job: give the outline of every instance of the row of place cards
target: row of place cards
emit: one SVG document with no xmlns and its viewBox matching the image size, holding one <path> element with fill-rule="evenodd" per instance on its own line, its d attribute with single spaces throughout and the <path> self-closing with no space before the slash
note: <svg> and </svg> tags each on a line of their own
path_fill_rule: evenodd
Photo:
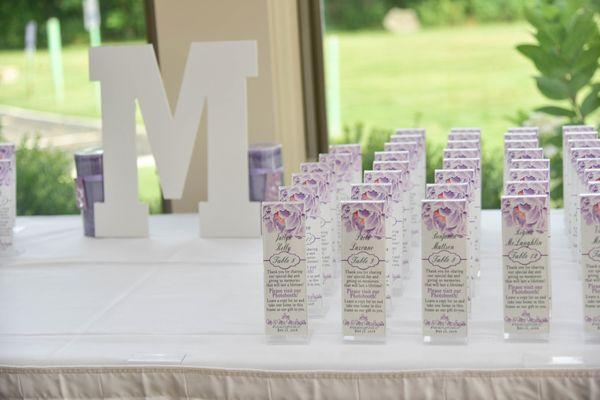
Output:
<svg viewBox="0 0 600 400">
<path fill-rule="evenodd" d="M 503 279 L 504 337 L 510 340 L 546 340 L 548 336 L 551 316 L 551 271 L 549 262 L 550 238 L 549 216 L 550 198 L 549 184 L 550 180 L 550 161 L 544 158 L 543 150 L 539 145 L 538 128 L 521 128 L 506 133 L 504 137 L 505 160 L 504 167 L 504 194 L 501 200 L 502 232 L 503 240 Z"/>
<path fill-rule="evenodd" d="M 587 339 L 596 341 L 600 340 L 600 141 L 596 128 L 592 126 L 580 125 L 563 126 L 562 134 L 563 152 L 564 222 L 570 245 L 572 258 L 579 267 L 575 272 L 582 282 L 583 298 L 583 319 L 584 329 Z"/>
<path fill-rule="evenodd" d="M 434 343 L 466 343 L 468 338 L 471 302 L 476 293 L 475 286 L 480 273 L 481 162 L 481 131 L 476 128 L 458 128 L 451 131 L 443 157 L 442 169 L 435 170 L 434 175 L 435 183 L 427 185 L 425 196 L 421 208 L 422 239 L 421 248 L 422 320 L 424 341 Z"/>
<path fill-rule="evenodd" d="M 322 317 L 327 311 L 330 296 L 339 290 L 341 294 L 342 331 L 345 340 L 355 342 L 385 342 L 387 327 L 387 320 L 393 311 L 394 299 L 402 296 L 405 281 L 411 274 L 411 260 L 414 254 L 413 248 L 419 245 L 420 213 L 417 199 L 422 198 L 425 190 L 425 131 L 421 129 L 399 129 L 381 151 L 376 152 L 372 170 L 362 172 L 362 156 L 359 145 L 330 145 L 329 153 L 320 155 L 318 162 L 300 164 L 300 173 L 292 174 L 292 185 L 279 188 L 279 201 L 262 203 L 262 216 L 265 310 L 266 333 L 270 342 L 304 342 L 308 340 L 310 319 Z"/>
</svg>

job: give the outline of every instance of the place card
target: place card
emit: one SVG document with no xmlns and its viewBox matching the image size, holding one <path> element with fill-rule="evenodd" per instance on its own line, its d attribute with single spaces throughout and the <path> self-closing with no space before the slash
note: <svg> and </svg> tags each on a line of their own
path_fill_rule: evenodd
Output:
<svg viewBox="0 0 600 400">
<path fill-rule="evenodd" d="M 418 239 L 420 236 L 420 227 L 418 207 L 418 202 L 421 197 L 419 194 L 420 190 L 412 178 L 411 172 L 414 172 L 414 169 L 411 170 L 409 162 L 401 161 L 373 161 L 373 169 L 376 171 L 404 171 L 406 176 L 403 188 L 408 194 L 408 198 L 404 204 L 410 208 L 406 214 L 406 222 L 408 225 L 409 235 L 410 239 L 409 242 L 412 247 L 416 247 L 418 244 Z"/>
<path fill-rule="evenodd" d="M 376 183 L 391 184 L 392 201 L 394 204 L 392 208 L 392 212 L 394 216 L 396 225 L 401 224 L 402 250 L 402 262 L 401 279 L 399 279 L 396 270 L 392 269 L 392 285 L 393 295 L 401 295 L 403 287 L 403 280 L 409 279 L 411 272 L 411 263 L 413 252 L 410 243 L 410 211 L 408 186 L 409 179 L 406 171 L 390 170 L 385 171 L 364 171 L 364 179 L 366 183 Z"/>
<path fill-rule="evenodd" d="M 475 212 L 475 205 L 470 193 L 469 185 L 466 183 L 459 183 L 449 184 L 444 183 L 440 184 L 428 184 L 426 188 L 426 199 L 431 200 L 440 200 L 463 199 L 467 201 L 467 216 L 468 220 L 467 233 L 469 249 L 469 260 L 468 264 L 470 281 L 469 284 L 469 304 L 475 293 L 475 287 L 472 281 L 477 278 L 477 272 L 476 265 L 480 262 L 477 257 L 478 251 L 479 239 L 475 237 L 478 234 L 476 225 L 478 221 L 474 216 Z"/>
<path fill-rule="evenodd" d="M 581 223 L 580 230 L 580 248 L 581 256 L 580 261 L 583 287 L 584 329 L 587 339 L 600 339 L 600 194 L 582 194 L 580 197 L 580 208 L 581 212 L 580 219 Z M 594 186 L 600 189 L 600 183 L 595 183 Z"/>
<path fill-rule="evenodd" d="M 533 149 L 505 149 L 504 170 L 503 182 L 509 181 L 508 177 L 509 165 L 512 160 L 521 159 L 544 159 L 543 148 L 535 148 Z"/>
<path fill-rule="evenodd" d="M 533 133 L 537 135 L 539 132 L 539 127 L 529 126 L 525 126 L 523 127 L 515 127 L 509 128 L 507 132 L 508 134 L 519 133 Z"/>
<path fill-rule="evenodd" d="M 314 187 L 303 185 L 294 185 L 292 186 L 283 186 L 279 188 L 279 198 L 280 202 L 301 202 L 303 205 L 303 210 L 305 218 L 305 222 L 306 286 L 309 315 L 317 317 L 322 317 L 324 313 L 323 294 L 324 293 L 323 284 L 321 233 L 320 202 Z"/>
<path fill-rule="evenodd" d="M 503 253 L 504 298 L 504 335 L 506 339 L 546 339 L 549 332 L 549 325 L 551 304 L 550 269 L 548 254 L 549 248 L 547 195 L 532 195 L 530 196 L 503 196 L 501 208 L 502 217 Z"/>
<path fill-rule="evenodd" d="M 504 138 L 505 142 L 508 140 L 531 140 L 538 139 L 538 137 L 537 133 L 532 132 L 528 133 L 516 133 L 509 132 L 505 133 Z"/>
<path fill-rule="evenodd" d="M 306 173 L 292 173 L 292 183 L 295 185 L 304 185 L 312 187 L 316 192 L 320 203 L 319 212 L 319 216 L 321 228 L 320 234 L 321 240 L 321 245 L 323 284 L 323 289 L 325 294 L 332 294 L 334 289 L 334 280 L 335 266 L 334 262 L 337 258 L 336 240 L 333 217 L 332 207 L 337 207 L 331 195 L 331 189 L 330 185 L 331 175 L 323 172 L 310 172 Z"/>
<path fill-rule="evenodd" d="M 2 159 L 0 162 L 0 252 L 9 249 L 13 243 L 13 227 L 14 223 L 13 210 L 14 201 L 12 192 L 15 185 L 12 173 L 12 160 L 8 159 Z"/>
<path fill-rule="evenodd" d="M 308 341 L 308 312 L 305 239 L 305 219 L 302 202 L 263 202 L 262 207 L 262 223 L 265 312 L 265 330 L 268 342 Z"/>
<path fill-rule="evenodd" d="M 600 147 L 585 147 L 581 148 L 571 148 L 566 162 L 563 163 L 563 167 L 568 167 L 566 180 L 563 184 L 564 193 L 563 198 L 569 200 L 564 202 L 565 214 L 565 225 L 566 229 L 569 234 L 570 242 L 573 249 L 577 248 L 577 232 L 579 229 L 578 225 L 574 223 L 573 215 L 577 213 L 577 209 L 579 202 L 577 190 L 578 186 L 577 177 L 577 163 L 579 160 L 600 158 Z M 578 252 L 573 252 L 574 259 L 576 260 Z"/>
<path fill-rule="evenodd" d="M 322 162 L 307 162 L 300 164 L 300 170 L 304 173 L 323 173 L 328 175 L 330 184 L 329 185 L 329 214 L 331 218 L 330 228 L 331 230 L 331 246 L 333 271 L 334 277 L 339 277 L 340 270 L 341 266 L 339 257 L 341 246 L 340 220 L 339 216 L 338 197 L 338 180 L 335 175 L 333 168 L 328 163 Z M 328 294 L 330 287 L 325 287 L 326 292 Z"/>
<path fill-rule="evenodd" d="M 509 162 L 509 169 L 550 169 L 550 159 L 516 159 Z"/>
<path fill-rule="evenodd" d="M 537 138 L 533 139 L 518 140 L 505 138 L 504 143 L 505 148 L 510 148 L 514 149 L 521 148 L 539 148 L 539 142 Z"/>
<path fill-rule="evenodd" d="M 506 182 L 505 187 L 505 194 L 511 196 L 543 195 L 549 196 L 549 180 L 539 180 L 537 181 L 510 181 Z"/>
<path fill-rule="evenodd" d="M 449 342 L 466 343 L 468 335 L 469 281 L 468 259 L 467 216 L 467 200 L 422 200 L 422 317 L 424 342 Z"/>
<path fill-rule="evenodd" d="M 509 181 L 550 181 L 550 173 L 548 169 L 509 169 L 508 176 Z"/>
<path fill-rule="evenodd" d="M 16 204 L 17 200 L 16 195 L 16 184 L 17 180 L 16 173 L 16 147 L 14 143 L 0 143 L 0 160 L 5 160 L 10 161 L 9 169 L 10 177 L 11 182 L 8 195 L 10 199 L 9 201 L 11 218 L 11 226 L 15 227 L 14 226 L 16 221 Z"/>
<path fill-rule="evenodd" d="M 321 153 L 319 156 L 319 162 L 323 162 L 328 164 L 331 170 L 333 177 L 336 182 L 336 200 L 345 200 L 349 199 L 350 193 L 350 187 L 354 175 L 353 164 L 354 157 L 350 153 L 325 154 Z"/>
<path fill-rule="evenodd" d="M 481 144 L 480 140 L 476 139 L 472 140 L 448 140 L 446 146 L 447 149 L 476 149 L 480 151 L 481 149 Z"/>
<path fill-rule="evenodd" d="M 343 336 L 345 341 L 384 341 L 386 333 L 386 240 L 384 207 L 385 201 L 342 201 L 341 205 L 342 233 L 342 314 Z"/>
<path fill-rule="evenodd" d="M 393 281 L 397 279 L 401 279 L 402 263 L 402 221 L 398 221 L 395 217 L 396 212 L 392 208 L 401 205 L 392 201 L 392 191 L 391 184 L 376 184 L 367 183 L 352 185 L 351 192 L 351 200 L 356 201 L 385 201 L 384 211 L 386 238 L 386 257 L 387 262 L 386 277 L 386 294 L 387 302 L 386 306 L 387 314 L 391 314 L 393 304 L 392 303 Z"/>
<path fill-rule="evenodd" d="M 329 153 L 334 154 L 343 153 L 352 154 L 352 183 L 358 183 L 362 182 L 362 149 L 360 144 L 336 144 L 334 145 L 329 145 Z"/>
<path fill-rule="evenodd" d="M 374 154 L 374 161 L 409 161 L 409 151 L 375 151 Z"/>
<path fill-rule="evenodd" d="M 420 142 L 412 141 L 406 141 L 404 142 L 394 142 L 384 143 L 384 151 L 409 151 L 410 168 L 412 172 L 411 176 L 412 188 L 415 192 L 415 196 L 420 200 L 424 195 L 426 176 L 426 168 L 424 142 L 422 146 Z M 418 205 L 415 209 L 418 213 Z"/>
<path fill-rule="evenodd" d="M 451 158 L 442 160 L 444 169 L 469 170 L 474 171 L 474 183 L 471 188 L 472 192 L 469 203 L 469 212 L 470 226 L 472 226 L 473 231 L 470 237 L 473 244 L 471 255 L 473 261 L 472 265 L 473 275 L 479 279 L 481 271 L 481 245 L 480 241 L 481 233 L 481 160 L 478 158 Z"/>
<path fill-rule="evenodd" d="M 588 185 L 587 192 L 590 193 L 600 193 L 600 182 L 589 182 Z"/>
</svg>

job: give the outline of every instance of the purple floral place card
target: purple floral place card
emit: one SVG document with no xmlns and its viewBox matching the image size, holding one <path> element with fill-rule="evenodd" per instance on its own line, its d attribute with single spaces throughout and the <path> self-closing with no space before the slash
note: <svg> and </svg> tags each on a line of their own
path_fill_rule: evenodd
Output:
<svg viewBox="0 0 600 400">
<path fill-rule="evenodd" d="M 350 194 L 349 192 L 354 173 L 352 166 L 353 156 L 347 153 L 329 154 L 330 153 L 325 154 L 321 153 L 319 156 L 319 162 L 323 162 L 329 165 L 336 183 L 336 195 L 337 200 L 341 200 L 348 199 Z"/>
<path fill-rule="evenodd" d="M 444 183 L 465 183 L 469 184 L 469 189 L 470 193 L 474 193 L 475 179 L 475 169 L 436 169 L 434 172 L 434 181 L 439 184 Z"/>
<path fill-rule="evenodd" d="M 474 199 L 480 207 L 481 195 L 481 158 L 445 158 L 443 161 L 443 169 L 470 169 L 474 170 L 475 174 L 474 191 Z"/>
<path fill-rule="evenodd" d="M 531 148 L 529 149 L 505 149 L 504 170 L 503 182 L 508 181 L 508 172 L 511 161 L 521 159 L 544 159 L 543 148 Z"/>
<path fill-rule="evenodd" d="M 591 132 L 596 132 L 596 130 L 595 126 L 589 125 L 564 125 L 562 128 L 563 134 L 565 134 L 569 132 L 588 132 L 593 131 Z"/>
<path fill-rule="evenodd" d="M 411 169 L 409 161 L 373 161 L 373 170 L 380 171 L 392 170 L 405 171 L 409 174 Z"/>
<path fill-rule="evenodd" d="M 302 202 L 263 202 L 262 207 L 262 227 L 263 249 L 265 316 L 265 328 L 268 341 L 308 340 L 308 313 L 305 235 L 305 219 Z"/>
<path fill-rule="evenodd" d="M 16 153 L 16 147 L 14 143 L 0 143 L 0 160 L 9 161 L 10 163 L 9 167 L 10 181 L 11 183 L 8 189 L 6 187 L 5 190 L 8 190 L 9 200 L 11 219 L 11 226 L 14 227 L 16 218 Z"/>
<path fill-rule="evenodd" d="M 537 136 L 539 132 L 539 127 L 529 126 L 525 126 L 523 127 L 513 127 L 508 129 L 507 134 L 532 133 Z"/>
<path fill-rule="evenodd" d="M 421 135 L 424 139 L 426 136 L 426 132 L 425 128 L 399 128 L 395 130 L 395 135 L 411 135 L 416 134 Z"/>
<path fill-rule="evenodd" d="M 451 129 L 451 133 L 468 133 L 481 135 L 481 128 L 477 127 L 454 127 L 452 128 Z"/>
<path fill-rule="evenodd" d="M 423 200 L 421 216 L 422 224 L 422 263 L 422 314 L 423 334 L 425 342 L 448 341 L 466 342 L 468 335 L 469 288 L 468 247 L 468 227 L 467 204 L 466 200 L 455 199 L 449 200 L 439 200 Z"/>
<path fill-rule="evenodd" d="M 481 141 L 481 136 L 479 133 L 473 132 L 451 132 L 448 137 L 448 141 L 467 140 L 476 140 Z"/>
<path fill-rule="evenodd" d="M 529 133 L 513 133 L 509 132 L 505 134 L 504 139 L 505 141 L 510 140 L 531 140 L 538 139 L 538 134 L 533 132 Z"/>
<path fill-rule="evenodd" d="M 366 183 L 381 184 L 391 184 L 392 213 L 395 221 L 394 227 L 397 228 L 400 224 L 402 242 L 401 247 L 402 254 L 401 259 L 402 266 L 401 275 L 402 279 L 407 279 L 410 275 L 410 262 L 412 255 L 411 242 L 410 244 L 411 226 L 409 194 L 407 189 L 408 185 L 408 177 L 406 171 L 364 171 L 364 179 Z M 392 270 L 392 286 L 393 294 L 400 294 L 402 290 L 402 280 L 398 279 L 395 275 L 397 271 Z"/>
<path fill-rule="evenodd" d="M 308 309 L 311 315 L 319 317 L 323 315 L 324 311 L 323 297 L 324 291 L 323 272 L 322 263 L 323 257 L 321 237 L 322 233 L 320 214 L 320 202 L 317 193 L 316 188 L 306 185 L 295 185 L 291 186 L 283 186 L 279 188 L 279 200 L 282 202 L 299 202 L 303 204 L 303 211 L 305 218 L 305 227 L 306 277 Z"/>
<path fill-rule="evenodd" d="M 329 145 L 329 153 L 334 154 L 343 153 L 352 154 L 352 182 L 357 183 L 361 182 L 362 176 L 362 149 L 360 144 L 339 144 L 335 145 Z"/>
<path fill-rule="evenodd" d="M 580 260 L 583 288 L 584 324 L 584 330 L 587 336 L 596 338 L 600 337 L 600 194 L 595 193 L 593 194 L 582 194 L 580 197 Z"/>
<path fill-rule="evenodd" d="M 426 199 L 431 200 L 441 200 L 462 199 L 467 200 L 468 232 L 469 242 L 469 275 L 471 280 L 476 279 L 479 266 L 479 229 L 474 202 L 469 192 L 469 185 L 466 183 L 459 183 L 449 184 L 443 183 L 441 184 L 428 184 L 426 188 Z M 474 285 L 470 285 L 470 292 L 474 290 Z M 472 292 L 469 298 L 473 297 Z"/>
<path fill-rule="evenodd" d="M 509 162 L 509 169 L 548 169 L 549 171 L 550 165 L 550 159 L 516 159 Z"/>
<path fill-rule="evenodd" d="M 600 182 L 590 182 L 588 183 L 587 192 L 590 193 L 600 193 Z"/>
<path fill-rule="evenodd" d="M 308 173 L 296 173 L 292 174 L 292 183 L 295 185 L 303 185 L 308 186 L 315 190 L 319 200 L 320 204 L 319 210 L 321 247 L 323 281 L 324 293 L 331 294 L 334 288 L 334 279 L 335 265 L 337 258 L 336 235 L 334 220 L 336 204 L 331 195 L 329 186 L 330 174 L 321 172 L 310 172 Z"/>
<path fill-rule="evenodd" d="M 480 151 L 477 149 L 445 149 L 443 152 L 443 159 L 464 158 L 480 158 Z"/>
<path fill-rule="evenodd" d="M 536 181 L 508 181 L 505 186 L 505 194 L 509 196 L 519 196 L 540 195 L 544 195 L 549 196 L 549 180 L 540 180 Z"/>
<path fill-rule="evenodd" d="M 409 160 L 411 163 L 411 169 L 415 169 L 419 160 L 421 156 L 421 151 L 420 147 L 418 143 L 414 141 L 404 142 L 384 143 L 384 151 L 409 151 Z"/>
<path fill-rule="evenodd" d="M 481 149 L 481 144 L 480 140 L 474 139 L 476 140 L 448 140 L 446 147 L 448 149 L 476 149 L 480 151 Z"/>
<path fill-rule="evenodd" d="M 391 300 L 394 286 L 399 285 L 395 281 L 401 279 L 402 265 L 402 221 L 395 218 L 397 211 L 393 209 L 402 205 L 392 201 L 392 189 L 391 184 L 378 184 L 366 183 L 353 185 L 351 191 L 351 200 L 356 201 L 385 201 L 384 209 L 386 236 L 386 260 L 388 261 L 386 275 L 386 286 L 387 308 L 388 316 L 391 312 L 392 302 Z"/>
<path fill-rule="evenodd" d="M 374 154 L 374 161 L 409 161 L 409 151 L 375 151 Z"/>
<path fill-rule="evenodd" d="M 518 140 L 514 140 L 506 139 L 506 137 L 504 143 L 505 149 L 513 148 L 511 149 L 522 148 L 539 148 L 539 142 L 537 138 L 536 139 Z"/>
<path fill-rule="evenodd" d="M 12 192 L 15 185 L 12 174 L 13 166 L 12 168 L 13 161 L 9 159 L 2 159 L 0 162 L 0 251 L 10 247 L 13 242 L 13 229 L 14 221 L 13 216 L 14 198 Z"/>
<path fill-rule="evenodd" d="M 359 201 L 341 201 L 342 240 L 342 322 L 344 339 L 350 341 L 384 341 L 386 333 L 386 277 L 387 273 L 386 246 L 385 201 Z"/>
<path fill-rule="evenodd" d="M 548 253 L 549 249 L 549 241 L 548 226 L 549 220 L 547 195 L 533 195 L 529 196 L 503 196 L 501 202 L 503 245 L 504 306 L 504 323 L 505 339 L 545 339 L 549 331 L 550 310 L 551 306 L 550 270 Z"/>
<path fill-rule="evenodd" d="M 509 169 L 508 176 L 509 181 L 550 181 L 550 171 L 547 169 Z"/>
<path fill-rule="evenodd" d="M 582 148 L 571 148 L 568 153 L 568 156 L 563 163 L 563 187 L 564 191 L 563 198 L 570 200 L 565 202 L 566 227 L 568 232 L 571 232 L 572 239 L 577 236 L 574 232 L 578 232 L 578 225 L 572 223 L 571 217 L 577 212 L 578 198 L 578 161 L 585 159 L 593 159 L 600 158 L 600 147 L 584 147 Z M 571 244 L 576 247 L 576 242 Z"/>
</svg>

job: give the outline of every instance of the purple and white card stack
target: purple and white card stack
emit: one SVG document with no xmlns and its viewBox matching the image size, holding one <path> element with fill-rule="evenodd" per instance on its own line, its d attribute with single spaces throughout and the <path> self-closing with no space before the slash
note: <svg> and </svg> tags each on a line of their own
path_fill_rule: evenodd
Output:
<svg viewBox="0 0 600 400">
<path fill-rule="evenodd" d="M 302 202 L 263 202 L 262 208 L 263 266 L 264 270 L 263 283 L 264 287 L 265 333 L 269 342 L 307 342 L 309 337 L 308 324 L 308 310 L 307 287 L 305 217 Z"/>
<path fill-rule="evenodd" d="M 549 332 L 551 308 L 551 272 L 549 260 L 550 220 L 549 212 L 550 202 L 550 163 L 539 146 L 538 131 L 525 128 L 519 131 L 510 130 L 505 134 L 504 191 L 501 202 L 502 222 L 504 333 L 505 339 L 516 340 L 546 340 Z"/>
</svg>

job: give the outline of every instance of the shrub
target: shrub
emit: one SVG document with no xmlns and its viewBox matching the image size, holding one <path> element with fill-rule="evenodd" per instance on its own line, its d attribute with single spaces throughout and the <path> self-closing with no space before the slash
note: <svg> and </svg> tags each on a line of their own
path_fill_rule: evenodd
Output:
<svg viewBox="0 0 600 400">
<path fill-rule="evenodd" d="M 75 197 L 74 183 L 71 173 L 73 162 L 66 152 L 55 149 L 42 149 L 39 145 L 39 138 L 35 137 L 28 148 L 27 143 L 27 138 L 23 139 L 17 150 L 17 214 L 22 215 L 43 215 L 74 214 L 78 213 Z"/>
</svg>

